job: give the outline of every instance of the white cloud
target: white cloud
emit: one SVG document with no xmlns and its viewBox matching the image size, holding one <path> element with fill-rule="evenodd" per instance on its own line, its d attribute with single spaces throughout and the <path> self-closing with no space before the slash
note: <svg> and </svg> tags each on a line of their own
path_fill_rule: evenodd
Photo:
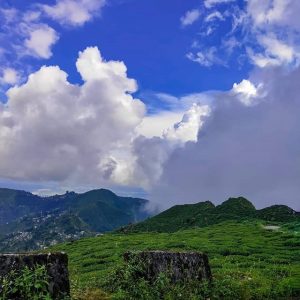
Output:
<svg viewBox="0 0 300 300">
<path fill-rule="evenodd" d="M 202 106 L 198 104 L 194 103 L 190 109 L 184 114 L 182 120 L 174 125 L 173 127 L 169 128 L 163 132 L 163 137 L 168 140 L 172 141 L 176 141 L 184 144 L 184 143 L 192 141 L 193 142 L 197 142 L 198 138 L 198 133 L 202 126 L 205 118 L 209 115 L 210 111 L 209 106 Z"/>
<path fill-rule="evenodd" d="M 205 21 L 207 22 L 211 22 L 217 19 L 217 20 L 224 21 L 225 19 L 222 14 L 218 11 L 214 11 L 216 12 L 213 12 L 206 16 Z"/>
<path fill-rule="evenodd" d="M 203 93 L 196 93 L 185 95 L 181 97 L 177 97 L 163 93 L 158 93 L 145 95 L 145 98 L 152 98 L 160 108 L 158 109 L 154 109 L 154 113 L 145 116 L 137 129 L 138 134 L 142 135 L 148 138 L 158 137 L 171 140 L 181 142 L 190 141 L 195 140 L 196 133 L 202 125 L 202 121 L 208 112 L 208 108 L 212 102 L 212 99 L 209 93 L 201 92 Z M 193 130 L 191 126 L 191 131 L 181 138 L 172 138 L 173 135 L 179 137 L 179 132 L 183 131 L 183 127 L 188 128 L 187 122 L 192 125 L 192 115 L 197 117 L 194 118 L 197 129 Z M 189 136 L 193 136 L 190 139 Z"/>
<path fill-rule="evenodd" d="M 173 127 L 173 125 L 181 121 L 182 119 L 183 112 L 181 111 L 169 111 L 165 110 L 167 111 L 162 111 L 152 115 L 145 116 L 142 121 L 140 125 L 137 128 L 137 133 L 144 136 L 148 138 L 157 137 L 161 137 L 162 139 L 165 130 L 169 128 Z"/>
<path fill-rule="evenodd" d="M 279 65 L 284 64 L 288 64 L 293 62 L 297 55 L 292 47 L 288 45 L 283 42 L 279 41 L 276 37 L 272 36 L 260 36 L 262 37 L 258 37 L 258 40 L 262 46 L 264 46 L 266 50 L 266 54 L 268 57 L 272 57 L 276 59 L 277 60 Z"/>
<path fill-rule="evenodd" d="M 263 48 L 265 52 L 256 51 L 252 50 L 248 51 L 249 56 L 254 64 L 262 68 L 270 66 L 279 66 L 284 65 L 297 66 L 299 62 L 299 47 L 297 46 L 299 42 L 298 36 L 300 32 L 300 22 L 296 12 L 300 10 L 300 2 L 291 0 L 269 0 L 265 1 L 249 0 L 247 4 L 247 13 L 251 22 L 250 26 L 253 34 L 259 46 Z"/>
<path fill-rule="evenodd" d="M 248 60 L 256 66 L 263 68 L 271 66 L 287 66 L 291 68 L 297 67 L 299 63 L 300 51 L 300 20 L 296 14 L 300 9 L 300 2 L 293 0 L 251 0 L 245 1 L 245 5 L 237 1 L 231 0 L 207 0 L 203 2 L 207 9 L 203 11 L 202 23 L 200 36 L 211 36 L 218 33 L 218 25 L 226 19 L 230 19 L 231 23 L 231 29 L 224 33 L 222 30 L 221 36 L 224 37 L 218 42 L 219 38 L 214 39 L 213 52 L 210 47 L 203 51 L 196 53 L 188 53 L 187 57 L 193 61 L 205 66 L 210 66 L 217 63 L 221 62 L 208 57 L 222 57 L 223 61 L 223 65 L 227 65 L 227 61 L 231 61 L 235 55 L 234 59 L 240 64 Z M 200 43 L 198 38 L 193 41 L 192 47 Z M 227 4 L 216 11 L 215 7 L 220 4 Z M 234 44 L 228 44 L 229 41 L 234 41 Z M 235 42 L 237 35 L 239 42 Z"/>
<path fill-rule="evenodd" d="M 14 8 L 6 8 L 8 9 L 2 8 L 0 6 L 0 14 L 2 17 L 5 24 L 7 24 L 12 23 L 16 21 L 18 15 L 18 11 Z"/>
<path fill-rule="evenodd" d="M 296 51 L 294 47 L 286 44 L 282 41 L 278 40 L 273 34 L 269 36 L 258 36 L 257 40 L 264 49 L 263 53 L 258 52 L 254 52 L 252 49 L 248 49 L 248 55 L 255 65 L 262 68 L 270 66 L 276 66 L 287 65 L 298 66 L 299 62 L 300 53 Z"/>
<path fill-rule="evenodd" d="M 237 0 L 205 0 L 204 3 L 204 4 L 206 8 L 211 8 L 217 5 L 223 4 L 231 2 L 235 2 Z"/>
<path fill-rule="evenodd" d="M 2 77 L 1 75 L 0 82 L 1 82 L 5 84 L 12 85 L 16 84 L 19 80 L 19 75 L 17 71 L 15 69 L 11 68 L 4 68 L 2 72 Z"/>
<path fill-rule="evenodd" d="M 186 26 L 191 25 L 198 20 L 201 14 L 199 10 L 197 9 L 192 9 L 194 10 L 187 11 L 184 16 L 180 19 L 182 26 Z"/>
<path fill-rule="evenodd" d="M 119 163 L 125 160 L 129 167 L 131 158 L 130 145 L 136 127 L 141 121 L 144 115 L 145 108 L 143 103 L 130 95 L 135 89 L 135 82 L 127 77 L 126 70 L 121 62 L 104 62 L 96 48 L 89 48 L 80 54 L 77 64 L 78 70 L 86 82 L 81 86 L 73 85 L 67 81 L 67 74 L 57 67 L 43 67 L 38 71 L 30 75 L 28 82 L 18 87 L 11 88 L 8 92 L 8 103 L 0 108 L 0 176 L 7 178 L 42 181 L 52 180 L 57 181 L 70 179 L 70 177 L 79 178 L 84 181 L 104 181 L 119 175 L 115 180 L 119 182 L 123 180 L 122 174 L 118 174 L 120 168 Z M 109 170 L 106 162 L 110 159 L 115 159 L 117 165 Z"/>
<path fill-rule="evenodd" d="M 19 70 L 22 65 L 21 73 L 27 75 L 32 68 L 24 58 L 28 56 L 34 57 L 38 59 L 48 59 L 53 55 L 52 51 L 53 47 L 59 39 L 60 35 L 53 27 L 49 25 L 50 18 L 58 22 L 62 25 L 81 26 L 87 22 L 100 15 L 102 9 L 106 3 L 106 0 L 57 0 L 52 5 L 37 3 L 30 5 L 28 9 L 23 10 L 7 5 L 0 5 L 0 44 L 6 47 L 0 47 L 0 65 L 2 64 L 1 71 L 4 67 Z M 11 71 L 7 72 L 3 75 L 0 83 L 6 85 L 5 80 L 11 84 L 16 83 L 16 79 Z"/>
<path fill-rule="evenodd" d="M 49 16 L 63 25 L 81 26 L 87 22 L 91 20 L 100 13 L 106 2 L 105 0 L 57 0 L 56 4 L 52 6 L 50 5 L 43 5 L 42 7 L 45 13 Z"/>
<path fill-rule="evenodd" d="M 237 94 L 230 92 L 216 94 L 212 111 L 201 128 L 197 142 L 187 144 L 182 148 L 178 148 L 170 154 L 164 163 L 160 178 L 152 188 L 149 196 L 164 208 L 183 202 L 189 203 L 210 200 L 219 203 L 232 196 L 245 196 L 259 208 L 274 204 L 284 204 L 289 205 L 298 210 L 300 209 L 298 198 L 294 196 L 300 193 L 299 181 L 300 177 L 300 137 L 299 126 L 300 103 L 299 98 L 300 88 L 299 84 L 300 74 L 299 68 L 290 72 L 277 68 L 275 69 L 262 69 L 252 74 L 252 82 L 261 82 L 264 91 L 263 100 L 258 101 L 256 105 L 242 105 L 236 100 Z M 258 87 L 248 80 L 236 85 L 236 90 L 244 96 L 255 97 L 260 94 Z"/>
<path fill-rule="evenodd" d="M 191 141 L 195 142 L 197 139 L 198 132 L 201 127 L 203 123 L 204 118 L 209 115 L 210 110 L 208 105 L 205 105 L 194 102 L 187 110 L 163 111 L 159 112 L 153 115 L 145 116 L 140 124 L 137 128 L 137 132 L 142 135 L 148 138 L 157 137 L 163 138 L 163 139 L 181 144 Z"/>
<path fill-rule="evenodd" d="M 126 67 L 123 62 L 103 60 L 97 48 L 88 48 L 79 54 L 76 66 L 84 82 L 81 86 L 68 83 L 67 74 L 57 66 L 43 67 L 38 71 L 30 75 L 26 83 L 12 88 L 7 93 L 8 103 L 0 106 L 0 178 L 19 180 L 49 182 L 58 182 L 71 186 L 88 184 L 101 185 L 116 184 L 149 187 L 162 171 L 164 162 L 172 151 L 190 141 L 195 141 L 206 109 L 195 104 L 186 114 L 182 106 L 174 104 L 173 119 L 172 112 L 162 113 L 156 118 L 166 131 L 161 133 L 159 138 L 144 138 L 139 135 L 147 130 L 146 106 L 131 95 L 138 89 L 135 80 L 128 78 Z M 142 147 L 147 147 L 148 156 L 156 156 L 158 150 L 160 158 L 155 162 L 156 166 L 149 166 L 145 154 L 139 151 Z M 182 109 L 176 111 L 175 106 Z M 146 125 L 140 125 L 145 120 Z"/>
<path fill-rule="evenodd" d="M 41 58 L 47 59 L 51 57 L 52 53 L 51 49 L 53 45 L 57 42 L 59 38 L 58 35 L 55 30 L 47 25 L 41 25 L 33 29 L 29 32 L 29 37 L 26 39 L 24 43 L 28 54 Z"/>
<path fill-rule="evenodd" d="M 266 25 L 267 27 L 274 26 L 287 26 L 295 30 L 300 30 L 300 22 L 297 17 L 297 13 L 300 9 L 300 5 L 299 1 L 291 0 L 267 0 L 263 1 L 257 0 L 249 0 L 247 4 L 247 11 L 249 15 L 252 19 L 255 26 L 264 28 Z"/>
<path fill-rule="evenodd" d="M 23 16 L 23 21 L 27 23 L 36 22 L 38 22 L 40 20 L 41 16 L 41 12 L 39 11 L 26 11 Z"/>
<path fill-rule="evenodd" d="M 194 62 L 196 62 L 203 66 L 207 67 L 211 67 L 213 65 L 217 64 L 221 65 L 225 64 L 217 57 L 217 50 L 215 47 L 211 47 L 202 51 L 198 51 L 198 52 L 194 54 L 195 53 L 190 52 L 186 55 L 188 59 L 189 59 Z"/>
<path fill-rule="evenodd" d="M 255 104 L 257 99 L 261 97 L 262 97 L 263 93 L 262 92 L 262 84 L 258 84 L 256 87 L 251 81 L 243 79 L 239 84 L 235 83 L 233 84 L 232 93 L 238 96 L 238 98 L 244 105 L 249 106 Z"/>
<path fill-rule="evenodd" d="M 1 62 L 6 60 L 5 64 L 15 67 L 19 64 L 24 56 L 32 56 L 37 58 L 48 59 L 53 55 L 51 50 L 54 44 L 58 41 L 59 37 L 58 33 L 53 28 L 41 21 L 41 13 L 38 9 L 21 11 L 14 8 L 5 10 L 0 8 L 0 17 L 2 17 L 1 24 L 1 29 L 0 42 L 5 41 L 6 52 L 2 55 Z"/>
</svg>

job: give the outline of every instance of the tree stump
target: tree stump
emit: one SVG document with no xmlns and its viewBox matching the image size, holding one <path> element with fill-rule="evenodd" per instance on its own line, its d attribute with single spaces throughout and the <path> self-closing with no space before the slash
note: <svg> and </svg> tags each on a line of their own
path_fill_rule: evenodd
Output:
<svg viewBox="0 0 300 300">
<path fill-rule="evenodd" d="M 68 269 L 68 258 L 67 254 L 63 253 L 49 253 L 47 254 L 0 254 L 0 278 L 8 274 L 13 270 L 18 271 L 22 270 L 26 266 L 31 269 L 37 266 L 41 266 L 42 265 L 46 267 L 46 270 L 49 277 L 49 283 L 48 290 L 51 296 L 55 299 L 59 299 L 63 295 L 70 296 L 70 289 Z"/>
<path fill-rule="evenodd" d="M 168 274 L 174 283 L 179 281 L 194 280 L 202 281 L 206 280 L 211 281 L 212 279 L 211 271 L 207 254 L 196 252 L 177 252 L 155 251 L 144 251 L 142 252 L 126 252 L 124 255 L 124 260 L 129 263 L 138 265 L 139 264 L 143 265 L 143 270 L 141 276 L 143 276 L 146 280 L 153 281 L 157 278 L 160 273 L 164 273 Z"/>
</svg>

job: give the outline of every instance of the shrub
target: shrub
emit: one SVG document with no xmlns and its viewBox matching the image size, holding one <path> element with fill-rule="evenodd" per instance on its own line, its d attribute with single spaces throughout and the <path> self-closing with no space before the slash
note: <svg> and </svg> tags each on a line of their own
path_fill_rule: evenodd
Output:
<svg viewBox="0 0 300 300">
<path fill-rule="evenodd" d="M 33 270 L 25 266 L 22 270 L 18 271 L 13 270 L 8 274 L 0 279 L 0 299 L 3 300 L 15 299 L 32 300 L 52 300 L 48 291 L 48 277 L 45 266 L 36 266 Z"/>
<path fill-rule="evenodd" d="M 185 280 L 173 283 L 168 273 L 162 273 L 156 278 L 150 281 L 143 275 L 145 266 L 141 263 L 132 262 L 126 263 L 115 269 L 109 276 L 103 288 L 107 291 L 113 294 L 111 299 L 118 300 L 155 300 L 159 299 L 166 300 L 180 299 L 189 300 L 202 300 L 206 299 L 215 300 L 222 299 L 226 300 L 237 299 L 245 300 L 256 299 L 282 299 L 291 296 L 291 292 L 288 282 L 280 285 L 275 280 L 272 288 L 269 282 L 265 282 L 263 277 L 258 276 L 254 273 L 247 274 L 239 272 L 231 272 L 227 270 L 227 274 L 223 274 L 214 278 L 212 282 L 206 281 L 201 282 L 196 280 Z"/>
</svg>

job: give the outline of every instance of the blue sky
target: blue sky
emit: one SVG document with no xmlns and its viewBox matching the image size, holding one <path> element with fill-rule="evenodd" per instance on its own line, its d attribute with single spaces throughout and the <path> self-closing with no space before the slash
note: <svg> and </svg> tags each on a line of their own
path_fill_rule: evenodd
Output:
<svg viewBox="0 0 300 300">
<path fill-rule="evenodd" d="M 299 209 L 299 200 L 289 200 L 299 193 L 297 184 L 300 180 L 297 120 L 299 108 L 297 81 L 300 55 L 300 23 L 296 14 L 300 7 L 298 0 L 164 0 L 74 0 L 30 1 L 11 0 L 0 3 L 0 109 L 0 186 L 18 187 L 41 193 L 58 193 L 72 189 L 81 191 L 97 187 L 109 187 L 120 193 L 146 196 L 163 207 L 176 203 L 210 200 L 219 202 L 230 196 L 242 195 L 250 198 L 259 207 L 269 204 L 284 202 Z"/>
<path fill-rule="evenodd" d="M 221 40 L 230 30 L 232 20 L 229 18 L 220 24 L 214 24 L 217 28 L 216 32 L 210 36 L 204 35 L 205 25 L 203 27 L 203 17 L 216 9 L 207 9 L 201 1 L 184 1 L 180 0 L 170 1 L 115 1 L 110 2 L 102 9 L 101 14 L 82 26 L 61 26 L 47 17 L 42 20 L 54 28 L 59 33 L 60 38 L 52 48 L 53 55 L 47 60 L 41 58 L 23 57 L 18 64 L 28 64 L 34 71 L 44 64 L 51 65 L 58 65 L 69 74 L 69 80 L 74 83 L 80 83 L 80 77 L 74 65 L 79 51 L 84 49 L 88 46 L 98 46 L 106 60 L 123 60 L 128 68 L 128 75 L 137 80 L 140 92 L 156 91 L 168 93 L 178 96 L 189 93 L 215 89 L 227 90 L 231 88 L 233 83 L 239 81 L 245 77 L 250 67 L 247 61 L 239 63 L 230 56 L 225 66 L 221 65 L 213 65 L 209 67 L 202 67 L 185 57 L 193 48 L 192 44 L 196 42 L 203 47 L 221 45 Z M 187 11 L 198 8 L 202 18 L 189 26 L 182 26 L 180 19 Z M 8 1 L 6 8 L 14 8 L 24 11 L 34 10 L 38 2 L 28 4 L 21 1 Z M 2 40 L 2 47 L 7 48 L 20 36 L 14 36 L 8 41 Z M 13 66 L 16 57 L 15 53 L 9 53 Z M 56 1 L 42 1 L 52 6 Z M 227 9 L 227 5 L 220 5 L 221 10 Z M 239 6 L 243 7 L 243 0 Z"/>
</svg>

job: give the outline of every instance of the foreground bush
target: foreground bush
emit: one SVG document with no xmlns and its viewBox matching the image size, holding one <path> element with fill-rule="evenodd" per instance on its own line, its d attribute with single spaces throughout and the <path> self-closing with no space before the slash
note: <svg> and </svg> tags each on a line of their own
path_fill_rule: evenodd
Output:
<svg viewBox="0 0 300 300">
<path fill-rule="evenodd" d="M 185 300 L 226 299 L 230 300 L 235 299 L 247 300 L 254 299 L 288 299 L 292 296 L 292 292 L 289 286 L 289 282 L 278 284 L 281 276 L 278 274 L 278 281 L 275 280 L 271 285 L 262 277 L 256 276 L 255 272 L 247 274 L 237 272 L 233 273 L 228 270 L 228 274 L 224 274 L 215 278 L 213 282 L 205 281 L 201 282 L 197 281 L 186 281 L 172 282 L 171 277 L 166 273 L 162 273 L 156 278 L 150 282 L 143 275 L 145 266 L 141 263 L 139 264 L 133 263 L 124 264 L 113 271 L 104 286 L 104 289 L 113 294 L 111 299 L 118 300 L 154 300 L 161 299 L 168 300 L 183 299 Z"/>
<path fill-rule="evenodd" d="M 45 266 L 38 266 L 32 270 L 26 267 L 20 271 L 12 271 L 7 275 L 0 279 L 0 299 L 3 300 L 15 299 L 30 300 L 52 300 L 48 291 L 48 277 Z"/>
</svg>

